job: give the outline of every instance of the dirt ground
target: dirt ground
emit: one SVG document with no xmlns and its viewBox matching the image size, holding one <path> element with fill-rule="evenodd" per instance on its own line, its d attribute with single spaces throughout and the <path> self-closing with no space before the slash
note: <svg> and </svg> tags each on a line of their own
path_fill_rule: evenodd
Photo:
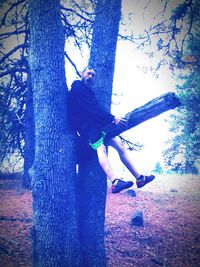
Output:
<svg viewBox="0 0 200 267">
<path fill-rule="evenodd" d="M 196 267 L 200 266 L 200 183 L 200 177 L 194 176 L 159 176 L 153 182 L 142 189 L 132 188 L 132 192 L 128 191 L 113 195 L 108 187 L 106 214 L 106 227 L 105 231 L 106 248 L 108 263 L 108 267 L 128 267 L 132 266 L 145 267 L 157 266 L 174 267 Z M 30 231 L 32 222 L 31 197 L 31 192 L 27 190 L 22 189 L 19 180 L 9 180 L 1 179 L 0 185 L 0 266 L 5 267 L 31 267 L 31 238 Z M 131 224 L 132 218 L 136 211 L 142 211 L 144 221 L 143 226 L 135 226 Z M 134 190 L 137 196 L 131 196 Z"/>
</svg>

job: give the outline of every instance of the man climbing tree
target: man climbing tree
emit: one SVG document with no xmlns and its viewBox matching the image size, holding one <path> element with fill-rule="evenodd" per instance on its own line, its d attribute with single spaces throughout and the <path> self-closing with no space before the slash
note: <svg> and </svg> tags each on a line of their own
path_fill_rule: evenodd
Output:
<svg viewBox="0 0 200 267">
<path fill-rule="evenodd" d="M 152 181 L 156 177 L 153 175 L 147 176 L 139 174 L 129 157 L 123 144 L 118 136 L 110 137 L 115 128 L 122 127 L 123 124 L 126 124 L 126 120 L 114 116 L 108 112 L 104 111 L 97 100 L 93 91 L 92 90 L 92 85 L 97 72 L 91 67 L 86 67 L 82 73 L 82 81 L 77 80 L 73 82 L 71 90 L 69 94 L 68 101 L 69 118 L 71 122 L 72 130 L 73 128 L 84 142 L 97 152 L 98 160 L 102 168 L 112 183 L 112 193 L 117 193 L 132 186 L 133 182 L 117 178 L 115 173 L 109 163 L 106 146 L 112 146 L 118 153 L 122 162 L 132 174 L 136 180 L 137 187 L 140 188 Z M 84 154 L 84 150 L 80 152 Z"/>
</svg>

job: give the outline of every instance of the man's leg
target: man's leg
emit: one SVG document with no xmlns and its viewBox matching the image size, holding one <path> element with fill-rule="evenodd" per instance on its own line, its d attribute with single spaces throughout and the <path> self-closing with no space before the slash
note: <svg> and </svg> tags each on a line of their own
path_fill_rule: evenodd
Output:
<svg viewBox="0 0 200 267">
<path fill-rule="evenodd" d="M 97 154 L 99 162 L 102 168 L 107 176 L 111 181 L 112 182 L 116 177 L 114 173 L 114 172 L 111 167 L 108 159 L 107 152 L 106 148 L 104 144 L 100 145 L 97 149 Z"/>
<path fill-rule="evenodd" d="M 134 166 L 127 153 L 126 150 L 119 137 L 118 136 L 109 140 L 108 143 L 111 146 L 115 149 L 116 149 L 119 155 L 122 162 L 132 174 L 136 179 L 136 183 L 138 188 L 140 188 L 144 186 L 148 183 L 154 180 L 155 176 L 153 175 L 146 176 L 144 175 L 140 175 Z"/>
<path fill-rule="evenodd" d="M 102 144 L 96 149 L 99 162 L 102 168 L 109 179 L 111 180 L 112 184 L 112 193 L 118 193 L 123 190 L 129 188 L 133 185 L 133 182 L 131 181 L 124 181 L 120 179 L 116 178 L 116 176 L 112 168 L 111 167 L 109 162 L 106 148 L 104 144 Z"/>
<path fill-rule="evenodd" d="M 136 179 L 140 176 L 140 175 L 133 164 L 129 157 L 127 152 L 119 137 L 118 136 L 113 138 L 108 141 L 108 144 L 114 148 L 118 153 L 122 162 L 132 174 Z"/>
</svg>

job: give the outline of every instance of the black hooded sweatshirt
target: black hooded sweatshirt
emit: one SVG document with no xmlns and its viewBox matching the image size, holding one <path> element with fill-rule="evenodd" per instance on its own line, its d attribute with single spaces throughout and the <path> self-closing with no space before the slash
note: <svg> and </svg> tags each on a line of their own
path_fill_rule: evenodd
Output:
<svg viewBox="0 0 200 267">
<path fill-rule="evenodd" d="M 98 132 L 101 134 L 102 128 L 107 125 L 114 121 L 114 116 L 108 112 L 102 109 L 94 93 L 91 88 L 85 85 L 83 81 L 75 80 L 72 84 L 71 89 L 68 95 L 68 112 L 70 125 L 73 131 L 78 131 L 81 136 L 87 136 L 87 140 L 89 138 Z"/>
</svg>

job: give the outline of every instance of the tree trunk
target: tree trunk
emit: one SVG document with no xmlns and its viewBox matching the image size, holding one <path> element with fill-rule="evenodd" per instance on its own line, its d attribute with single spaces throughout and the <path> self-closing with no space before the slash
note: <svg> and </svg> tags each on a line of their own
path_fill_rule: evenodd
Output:
<svg viewBox="0 0 200 267">
<path fill-rule="evenodd" d="M 79 179 L 80 183 L 78 199 L 79 207 L 79 220 L 80 234 L 81 256 L 81 266 L 88 267 L 100 266 L 102 267 L 106 266 L 106 260 L 104 238 L 105 209 L 107 186 L 107 179 L 100 167 L 98 161 L 96 154 L 94 152 L 94 156 L 86 162 L 80 164 L 79 169 Z M 92 43 L 90 57 L 90 65 L 91 65 L 97 68 L 97 76 L 94 90 L 103 108 L 109 111 L 111 106 L 112 86 L 114 70 L 116 46 L 121 12 L 121 0 L 98 0 L 96 11 L 97 13 L 93 30 Z"/>
<path fill-rule="evenodd" d="M 31 170 L 33 203 L 33 218 L 34 224 L 32 233 L 33 243 L 33 266 L 37 267 L 44 266 L 48 267 L 53 266 L 78 266 L 79 256 L 79 250 L 75 198 L 75 162 L 73 138 L 67 130 L 66 104 L 67 90 L 65 78 L 64 61 L 64 33 L 61 22 L 60 9 L 60 4 L 58 0 L 53 1 L 47 0 L 29 0 L 30 30 L 30 63 L 33 93 L 33 97 L 35 120 L 35 158 L 33 166 Z"/>
<path fill-rule="evenodd" d="M 106 177 L 101 168 L 99 164 L 96 155 L 90 159 L 87 160 L 79 166 L 79 183 L 77 184 L 79 209 L 79 228 L 80 248 L 81 260 L 80 267 L 90 267 L 106 266 L 106 259 L 104 241 L 105 212 L 106 191 L 107 185 L 107 181 Z"/>
<path fill-rule="evenodd" d="M 35 128 L 34 121 L 33 100 L 33 95 L 32 88 L 31 84 L 30 71 L 28 72 L 27 85 L 26 99 L 25 120 L 25 136 L 24 157 L 24 166 L 23 183 L 22 183 L 24 188 L 30 189 L 31 187 L 31 178 L 29 172 L 29 171 L 32 166 L 34 161 L 35 151 Z"/>
</svg>

